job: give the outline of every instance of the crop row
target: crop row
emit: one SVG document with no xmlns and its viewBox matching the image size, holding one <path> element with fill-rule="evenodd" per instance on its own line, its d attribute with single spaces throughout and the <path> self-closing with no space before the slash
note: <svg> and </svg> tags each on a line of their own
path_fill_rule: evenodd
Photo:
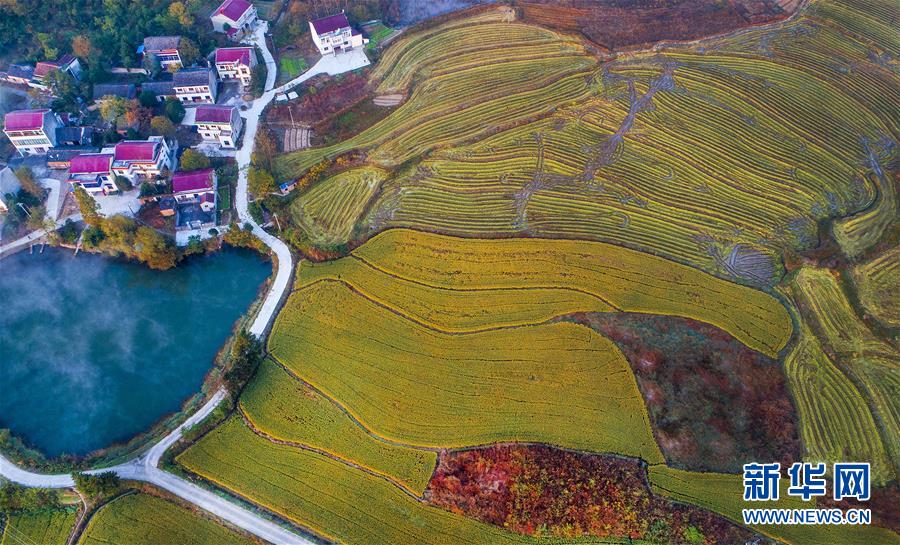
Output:
<svg viewBox="0 0 900 545">
<path fill-rule="evenodd" d="M 866 310 L 891 327 L 900 326 L 900 290 L 897 289 L 900 284 L 900 246 L 894 248 L 856 267 L 853 274 L 858 290 L 859 299 Z"/>
<path fill-rule="evenodd" d="M 75 510 L 70 510 L 47 510 L 23 513 L 9 514 L 0 537 L 0 545 L 38 544 L 43 545 L 66 545 L 75 522 Z"/>
</svg>

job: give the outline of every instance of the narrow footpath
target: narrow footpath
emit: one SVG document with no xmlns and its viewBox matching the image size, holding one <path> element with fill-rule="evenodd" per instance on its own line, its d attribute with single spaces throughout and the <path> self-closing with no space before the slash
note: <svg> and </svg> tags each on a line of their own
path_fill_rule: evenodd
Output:
<svg viewBox="0 0 900 545">
<path fill-rule="evenodd" d="M 254 234 L 266 244 L 277 259 L 276 277 L 248 331 L 261 338 L 275 315 L 281 299 L 289 290 L 292 269 L 295 265 L 289 247 L 282 241 L 266 232 L 253 220 L 248 211 L 247 174 L 260 118 L 265 108 L 275 96 L 316 75 L 325 73 L 333 75 L 366 66 L 369 62 L 363 50 L 323 58 L 307 72 L 278 88 L 273 88 L 277 75 L 277 66 L 265 40 L 268 23 L 262 20 L 246 43 L 257 45 L 262 52 L 267 69 L 265 91 L 242 116 L 245 120 L 245 131 L 242 148 L 235 155 L 239 170 L 236 206 L 241 225 L 251 224 Z M 226 397 L 226 391 L 220 388 L 201 409 L 143 454 L 128 462 L 111 467 L 87 471 L 94 474 L 113 471 L 121 478 L 151 483 L 266 541 L 279 545 L 316 545 L 312 541 L 286 529 L 225 498 L 166 471 L 159 469 L 158 464 L 163 453 L 181 438 L 183 431 L 202 421 Z M 68 474 L 40 474 L 21 469 L 0 454 L 0 476 L 27 487 L 74 488 L 72 476 Z M 30 242 L 26 236 L 0 249 L 5 250 Z"/>
</svg>

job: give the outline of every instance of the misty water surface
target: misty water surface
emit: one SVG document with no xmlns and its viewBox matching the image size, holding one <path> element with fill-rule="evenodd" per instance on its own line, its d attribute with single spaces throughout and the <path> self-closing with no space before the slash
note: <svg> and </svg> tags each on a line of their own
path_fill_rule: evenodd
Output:
<svg viewBox="0 0 900 545">
<path fill-rule="evenodd" d="M 0 261 L 0 423 L 48 455 L 86 453 L 133 437 L 168 413 L 178 410 L 184 400 L 196 392 L 236 321 L 254 299 L 261 284 L 271 272 L 271 265 L 248 251 L 229 250 L 192 259 L 173 270 L 158 272 L 137 264 L 86 254 L 48 248 L 42 255 L 23 252 Z"/>
</svg>

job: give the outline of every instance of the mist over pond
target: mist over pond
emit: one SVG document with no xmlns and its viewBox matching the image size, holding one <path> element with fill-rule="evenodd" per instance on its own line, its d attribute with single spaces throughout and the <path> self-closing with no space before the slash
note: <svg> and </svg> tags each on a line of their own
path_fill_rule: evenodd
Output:
<svg viewBox="0 0 900 545">
<path fill-rule="evenodd" d="M 230 249 L 189 260 L 173 270 L 159 272 L 134 263 L 110 259 L 101 256 L 48 248 L 43 254 L 23 252 L 0 261 L 0 427 L 8 428 L 50 457 L 65 453 L 81 455 L 126 440 L 144 431 L 163 416 L 179 409 L 183 401 L 197 392 L 237 319 L 246 311 L 273 267 L 253 252 Z"/>
</svg>

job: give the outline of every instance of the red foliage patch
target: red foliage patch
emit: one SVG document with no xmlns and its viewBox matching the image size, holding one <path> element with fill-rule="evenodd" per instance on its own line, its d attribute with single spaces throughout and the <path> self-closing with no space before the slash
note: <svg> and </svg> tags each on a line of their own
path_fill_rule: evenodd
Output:
<svg viewBox="0 0 900 545">
<path fill-rule="evenodd" d="M 542 445 L 497 445 L 486 448 L 442 454 L 426 493 L 429 502 L 455 513 L 464 515 L 523 534 L 532 535 L 627 537 L 671 544 L 704 543 L 708 545 L 751 542 L 753 534 L 708 511 L 675 503 L 652 493 L 648 487 L 645 467 L 637 460 L 608 455 L 599 455 L 573 452 Z"/>
<path fill-rule="evenodd" d="M 352 107 L 368 96 L 367 79 L 366 71 L 348 73 L 336 78 L 328 76 L 318 76 L 311 79 L 306 84 L 295 90 L 303 96 L 299 101 L 283 104 L 275 104 L 268 112 L 267 121 L 271 123 L 290 122 L 292 114 L 295 122 L 308 124 L 313 126 L 322 123 Z"/>
</svg>

